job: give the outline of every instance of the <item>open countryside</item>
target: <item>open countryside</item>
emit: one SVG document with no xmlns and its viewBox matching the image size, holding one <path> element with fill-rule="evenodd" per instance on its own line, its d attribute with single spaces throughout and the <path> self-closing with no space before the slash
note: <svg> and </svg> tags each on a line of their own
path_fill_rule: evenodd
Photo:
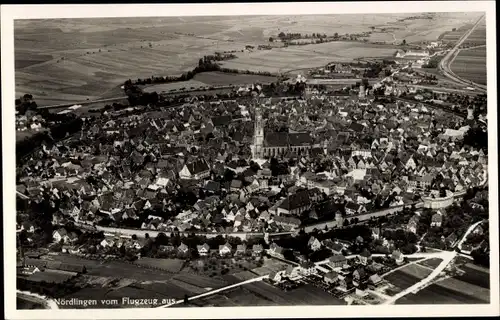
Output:
<svg viewBox="0 0 500 320">
<path fill-rule="evenodd" d="M 246 70 L 279 72 L 308 67 L 319 67 L 334 59 L 349 61 L 356 58 L 383 56 L 391 56 L 396 51 L 392 44 L 384 45 L 363 42 L 361 34 L 358 42 L 336 42 L 317 45 L 279 47 L 268 50 L 257 50 L 258 45 L 269 45 L 269 39 L 281 32 L 298 32 L 310 34 L 327 30 L 332 33 L 347 34 L 371 32 L 371 26 L 397 25 L 396 36 L 399 42 L 408 37 L 407 42 L 427 40 L 436 40 L 439 34 L 455 26 L 474 20 L 475 14 L 453 13 L 435 13 L 433 20 L 423 19 L 404 20 L 409 14 L 385 16 L 373 15 L 340 15 L 333 18 L 327 16 L 265 17 L 209 17 L 101 19 L 76 19 L 69 21 L 59 19 L 43 20 L 15 20 L 16 96 L 27 93 L 35 95 L 40 105 L 46 105 L 99 99 L 127 79 L 163 75 L 176 75 L 192 69 L 202 56 L 216 52 L 234 52 L 236 59 L 223 62 L 224 67 Z"/>
</svg>

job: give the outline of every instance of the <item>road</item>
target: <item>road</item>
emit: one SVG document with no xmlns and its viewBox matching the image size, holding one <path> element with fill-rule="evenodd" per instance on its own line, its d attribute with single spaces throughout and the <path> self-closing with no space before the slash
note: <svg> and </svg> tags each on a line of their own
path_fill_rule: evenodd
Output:
<svg viewBox="0 0 500 320">
<path fill-rule="evenodd" d="M 60 104 L 56 105 L 42 106 L 38 107 L 38 109 L 53 109 L 57 108 L 70 107 L 74 105 L 86 105 L 94 103 L 107 102 L 117 101 L 119 100 L 128 99 L 128 97 L 126 96 L 119 96 L 121 97 L 108 98 L 106 99 L 90 100 L 82 102 L 70 103 Z"/>
<path fill-rule="evenodd" d="M 451 65 L 454 60 L 460 51 L 460 47 L 465 40 L 470 36 L 477 26 L 481 23 L 484 18 L 484 14 L 474 25 L 474 26 L 461 37 L 454 46 L 439 63 L 438 68 L 445 76 L 454 81 L 463 85 L 471 86 L 480 91 L 486 92 L 486 86 L 478 84 L 468 80 L 463 79 L 454 74 L 451 69 Z"/>
<path fill-rule="evenodd" d="M 28 297 L 33 300 L 29 300 L 38 303 L 42 303 L 49 309 L 59 309 L 57 303 L 53 300 L 41 295 L 27 291 L 16 290 L 16 293 L 20 295 Z"/>
<path fill-rule="evenodd" d="M 466 240 L 468 236 L 477 226 L 483 222 L 484 221 L 478 221 L 470 226 L 465 233 L 461 239 L 458 243 L 457 245 L 458 249 L 462 250 L 462 245 Z"/>
<path fill-rule="evenodd" d="M 251 279 L 238 283 L 221 288 L 213 290 L 188 298 L 188 301 L 191 301 L 209 296 L 215 294 L 219 293 L 223 291 L 239 287 L 240 286 L 251 283 L 261 281 L 264 279 L 269 278 L 269 275 L 265 275 L 263 276 Z M 184 303 L 184 300 L 178 300 L 173 303 L 165 305 L 158 307 L 159 308 L 167 308 L 176 305 Z"/>
<path fill-rule="evenodd" d="M 418 291 L 432 282 L 435 278 L 441 274 L 449 264 L 453 260 L 458 253 L 454 251 L 441 251 L 443 252 L 433 253 L 435 257 L 439 256 L 443 260 L 428 276 L 417 283 L 409 287 L 397 294 L 393 296 L 389 299 L 383 302 L 384 305 L 393 304 L 399 299 L 405 296 L 410 293 L 414 293 Z M 409 257 L 413 257 L 411 254 Z"/>
</svg>

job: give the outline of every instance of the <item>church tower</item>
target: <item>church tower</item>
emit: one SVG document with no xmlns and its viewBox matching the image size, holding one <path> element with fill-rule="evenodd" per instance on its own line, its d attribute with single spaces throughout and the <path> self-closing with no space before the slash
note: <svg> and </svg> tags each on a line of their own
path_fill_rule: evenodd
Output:
<svg viewBox="0 0 500 320">
<path fill-rule="evenodd" d="M 264 133 L 264 123 L 260 110 L 261 109 L 257 107 L 255 113 L 254 136 L 252 150 L 252 156 L 254 159 L 258 159 L 263 157 L 263 153 Z"/>
</svg>

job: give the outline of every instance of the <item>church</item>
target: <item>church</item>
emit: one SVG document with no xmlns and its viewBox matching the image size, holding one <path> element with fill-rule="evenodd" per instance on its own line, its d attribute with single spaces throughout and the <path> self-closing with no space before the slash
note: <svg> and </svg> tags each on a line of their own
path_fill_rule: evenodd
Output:
<svg viewBox="0 0 500 320">
<path fill-rule="evenodd" d="M 271 132 L 265 133 L 264 126 L 264 121 L 258 107 L 256 110 L 253 143 L 251 147 L 252 155 L 253 159 L 259 159 L 275 157 L 282 157 L 291 152 L 299 155 L 309 152 L 307 151 L 313 147 L 312 139 L 309 133 L 305 132 L 292 133 L 288 132 Z"/>
</svg>

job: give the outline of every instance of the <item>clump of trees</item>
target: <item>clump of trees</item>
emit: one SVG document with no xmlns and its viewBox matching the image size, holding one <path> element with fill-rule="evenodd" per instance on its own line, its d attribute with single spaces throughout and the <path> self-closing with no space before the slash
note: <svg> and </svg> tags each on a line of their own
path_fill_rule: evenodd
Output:
<svg viewBox="0 0 500 320">
<path fill-rule="evenodd" d="M 26 94 L 21 97 L 20 98 L 15 100 L 15 106 L 16 110 L 20 115 L 24 115 L 28 110 L 36 111 L 38 107 L 31 94 Z"/>
</svg>

